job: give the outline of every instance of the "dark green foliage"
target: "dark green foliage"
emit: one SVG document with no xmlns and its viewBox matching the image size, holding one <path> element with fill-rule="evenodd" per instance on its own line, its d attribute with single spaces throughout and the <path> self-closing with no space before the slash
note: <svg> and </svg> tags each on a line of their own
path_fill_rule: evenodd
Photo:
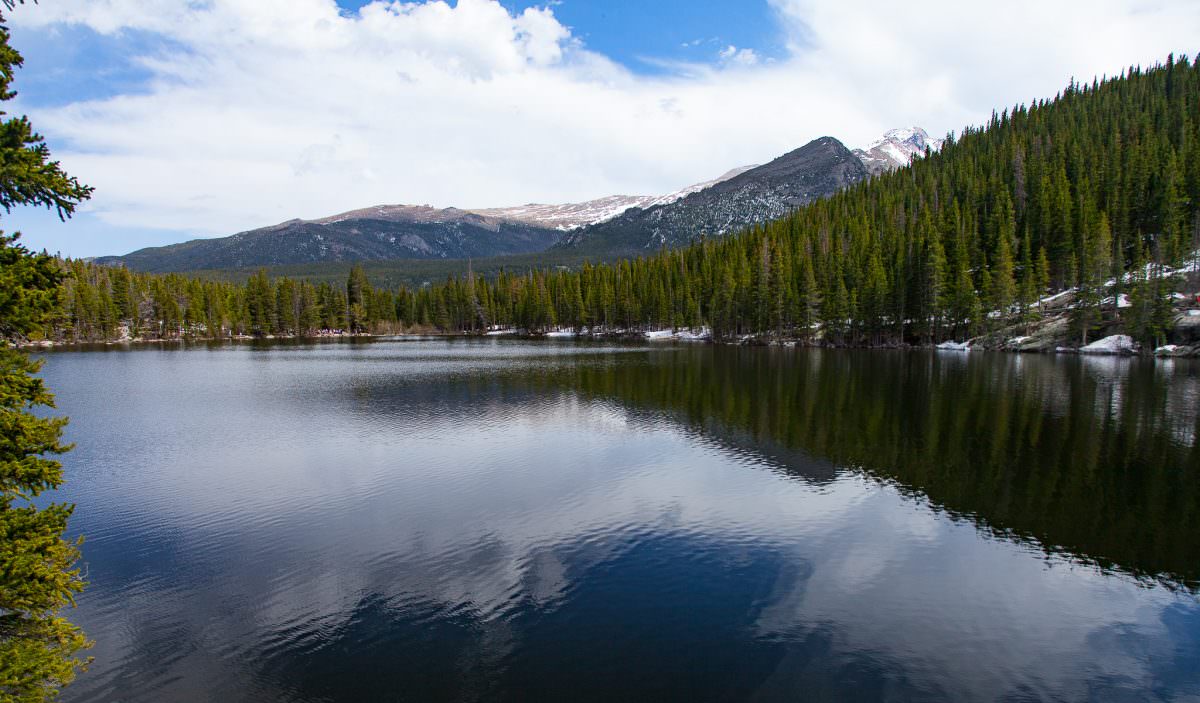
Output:
<svg viewBox="0 0 1200 703">
<path fill-rule="evenodd" d="M 356 265 L 351 269 L 347 283 L 348 320 L 351 333 L 359 333 L 369 331 L 369 312 L 372 306 L 372 295 L 371 288 L 361 265 Z"/>
<path fill-rule="evenodd" d="M 40 323 L 52 314 L 58 306 L 60 292 L 58 286 L 62 274 L 49 256 L 32 254 L 17 242 L 20 235 L 6 236 L 0 233 L 0 336 L 6 339 L 26 335 L 38 329 Z"/>
<path fill-rule="evenodd" d="M 61 463 L 47 457 L 70 449 L 59 441 L 66 419 L 40 417 L 32 411 L 40 407 L 53 407 L 53 397 L 36 375 L 41 364 L 6 345 L 0 347 L 0 700 L 30 702 L 53 699 L 83 663 L 76 654 L 88 644 L 82 633 L 58 613 L 84 585 L 75 566 L 79 544 L 62 538 L 74 506 L 33 502 L 35 497 L 62 484 Z M 0 205 L 6 212 L 19 205 L 46 206 L 65 218 L 91 193 L 49 160 L 49 151 L 25 118 L 10 118 L 0 115 Z M 0 334 L 4 341 L 37 336 L 59 311 L 61 269 L 53 258 L 28 252 L 13 236 L 0 235 Z M 15 95 L 10 86 L 21 57 L 9 44 L 9 31 L 0 25 L 0 100 L 9 100 Z M 94 320 L 102 327 L 109 318 L 108 311 L 97 308 Z M 11 10 L 12 1 L 2 3 Z"/>
<path fill-rule="evenodd" d="M 412 294 L 403 289 L 397 293 L 372 287 L 358 268 L 345 287 L 272 277 L 262 268 L 242 285 L 176 275 L 143 274 L 72 260 L 55 260 L 45 257 L 56 276 L 63 276 L 63 284 L 51 292 L 63 299 L 63 315 L 44 333 L 58 341 L 87 342 L 129 338 L 165 339 L 184 338 L 225 338 L 241 336 L 315 336 L 325 331 L 381 332 L 398 330 L 402 321 L 415 324 Z"/>
</svg>

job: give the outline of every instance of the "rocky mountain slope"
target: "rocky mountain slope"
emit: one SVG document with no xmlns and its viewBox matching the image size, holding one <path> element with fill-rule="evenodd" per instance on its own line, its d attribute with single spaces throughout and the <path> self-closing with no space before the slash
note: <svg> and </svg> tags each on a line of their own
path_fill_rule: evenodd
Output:
<svg viewBox="0 0 1200 703">
<path fill-rule="evenodd" d="M 922 128 L 889 131 L 866 149 L 849 150 L 833 137 L 823 137 L 763 165 L 734 168 L 716 178 L 663 195 L 639 196 L 614 195 L 580 203 L 527 205 L 501 208 L 466 209 L 402 205 L 378 205 L 315 220 L 294 220 L 217 239 L 199 239 L 173 245 L 143 249 L 124 256 L 100 258 L 100 262 L 153 272 L 240 268 L 328 262 L 406 259 L 446 260 L 537 253 L 551 248 L 591 256 L 614 257 L 681 245 L 700 236 L 721 236 L 753 224 L 780 218 L 790 210 L 883 171 L 906 165 L 928 148 L 938 150 L 942 141 L 931 139 Z"/>
<path fill-rule="evenodd" d="M 836 138 L 823 137 L 763 165 L 752 168 L 714 185 L 671 202 L 646 208 L 634 208 L 610 220 L 566 233 L 557 247 L 605 255 L 627 255 L 682 245 L 701 236 L 722 236 L 750 225 L 782 217 L 795 208 L 867 178 L 870 174 L 863 163 Z"/>
<path fill-rule="evenodd" d="M 561 235 L 558 230 L 489 218 L 453 208 L 437 209 L 427 206 L 382 206 L 354 211 L 319 220 L 294 220 L 217 239 L 199 239 L 174 245 L 142 249 L 121 257 L 103 257 L 97 261 L 103 264 L 123 264 L 134 270 L 156 272 L 235 268 L 323 262 L 399 259 L 453 259 L 526 253 L 542 251 L 556 243 Z"/>
</svg>

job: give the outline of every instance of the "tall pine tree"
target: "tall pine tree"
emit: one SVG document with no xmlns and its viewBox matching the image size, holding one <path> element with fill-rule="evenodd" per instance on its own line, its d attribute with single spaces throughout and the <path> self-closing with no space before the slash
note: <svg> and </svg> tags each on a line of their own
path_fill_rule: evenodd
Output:
<svg viewBox="0 0 1200 703">
<path fill-rule="evenodd" d="M 76 564 L 79 544 L 63 537 L 73 506 L 35 501 L 38 496 L 61 485 L 63 478 L 61 463 L 49 457 L 69 450 L 60 440 L 66 418 L 48 418 L 33 412 L 38 407 L 53 407 L 53 395 L 35 375 L 42 363 L 0 344 L 0 699 L 24 702 L 51 700 L 85 662 L 78 655 L 88 644 L 83 634 L 59 613 L 84 586 Z M 45 206 L 66 219 L 91 192 L 50 160 L 49 150 L 26 118 L 0 114 L 0 205 L 6 213 L 21 205 Z M 51 257 L 31 253 L 12 236 L 0 236 L 0 334 L 6 339 L 23 339 L 40 333 L 44 324 L 59 311 L 61 269 Z M 10 46 L 10 34 L 0 18 L 0 101 L 12 100 L 14 71 L 22 65 L 22 57 Z M 15 0 L 3 0 L 6 9 L 12 10 Z"/>
</svg>

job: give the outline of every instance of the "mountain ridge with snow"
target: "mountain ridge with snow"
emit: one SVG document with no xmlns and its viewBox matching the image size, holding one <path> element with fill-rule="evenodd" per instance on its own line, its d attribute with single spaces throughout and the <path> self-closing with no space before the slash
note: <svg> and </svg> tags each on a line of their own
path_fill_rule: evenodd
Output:
<svg viewBox="0 0 1200 703">
<path fill-rule="evenodd" d="M 98 262 L 157 272 L 316 262 L 394 259 L 452 259 L 538 253 L 553 248 L 606 256 L 640 253 L 660 247 L 679 246 L 699 236 L 723 236 L 747 226 L 784 216 L 789 211 L 870 176 L 907 165 L 942 144 L 918 127 L 890 130 L 865 149 L 849 150 L 833 137 L 823 137 L 760 166 L 743 166 L 667 194 L 643 196 L 612 195 L 583 202 L 472 209 L 396 204 L 378 205 L 311 220 L 295 219 L 222 238 L 203 239 L 140 250 L 123 256 L 99 257 Z"/>
<path fill-rule="evenodd" d="M 938 152 L 944 143 L 943 139 L 933 139 L 923 128 L 914 126 L 909 128 L 900 128 L 888 130 L 881 138 L 874 141 L 864 149 L 854 149 L 853 152 L 870 172 L 874 175 L 909 165 L 913 159 L 923 157 L 927 150 Z"/>
<path fill-rule="evenodd" d="M 644 196 L 614 195 L 577 203 L 555 204 L 532 203 L 515 207 L 481 208 L 467 210 L 482 216 L 553 228 L 566 231 L 607 221 L 633 208 L 645 209 L 674 202 L 694 193 L 735 177 L 757 166 L 748 165 L 729 170 L 716 178 L 690 185 L 668 194 Z"/>
</svg>

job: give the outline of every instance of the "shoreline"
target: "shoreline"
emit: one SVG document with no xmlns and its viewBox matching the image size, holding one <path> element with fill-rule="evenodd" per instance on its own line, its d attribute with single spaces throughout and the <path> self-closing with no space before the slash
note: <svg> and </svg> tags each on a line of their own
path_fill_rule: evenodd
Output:
<svg viewBox="0 0 1200 703">
<path fill-rule="evenodd" d="M 1200 358 L 1200 345 L 1170 344 L 1153 349 L 1137 344 L 1120 334 L 1096 337 L 1097 343 L 1122 336 L 1132 344 L 1109 348 L 1102 344 L 1089 349 L 1078 346 L 1066 346 L 1044 339 L 1034 344 L 1028 344 L 1032 336 L 1019 337 L 997 344 L 985 335 L 963 342 L 948 341 L 937 344 L 833 344 L 796 338 L 748 335 L 715 339 L 707 329 L 583 332 L 571 330 L 553 330 L 542 332 L 506 328 L 478 332 L 424 330 L 407 332 L 322 334 L 311 336 L 285 335 L 205 337 L 189 336 L 166 338 L 130 338 L 111 340 L 68 341 L 40 340 L 18 343 L 8 342 L 9 347 L 27 351 L 54 350 L 79 350 L 97 346 L 118 347 L 224 342 L 301 341 L 376 339 L 404 337 L 417 338 L 508 338 L 543 341 L 612 341 L 653 344 L 662 342 L 733 346 L 860 350 L 936 351 L 964 353 L 985 351 L 1025 354 L 1170 358 Z"/>
</svg>

